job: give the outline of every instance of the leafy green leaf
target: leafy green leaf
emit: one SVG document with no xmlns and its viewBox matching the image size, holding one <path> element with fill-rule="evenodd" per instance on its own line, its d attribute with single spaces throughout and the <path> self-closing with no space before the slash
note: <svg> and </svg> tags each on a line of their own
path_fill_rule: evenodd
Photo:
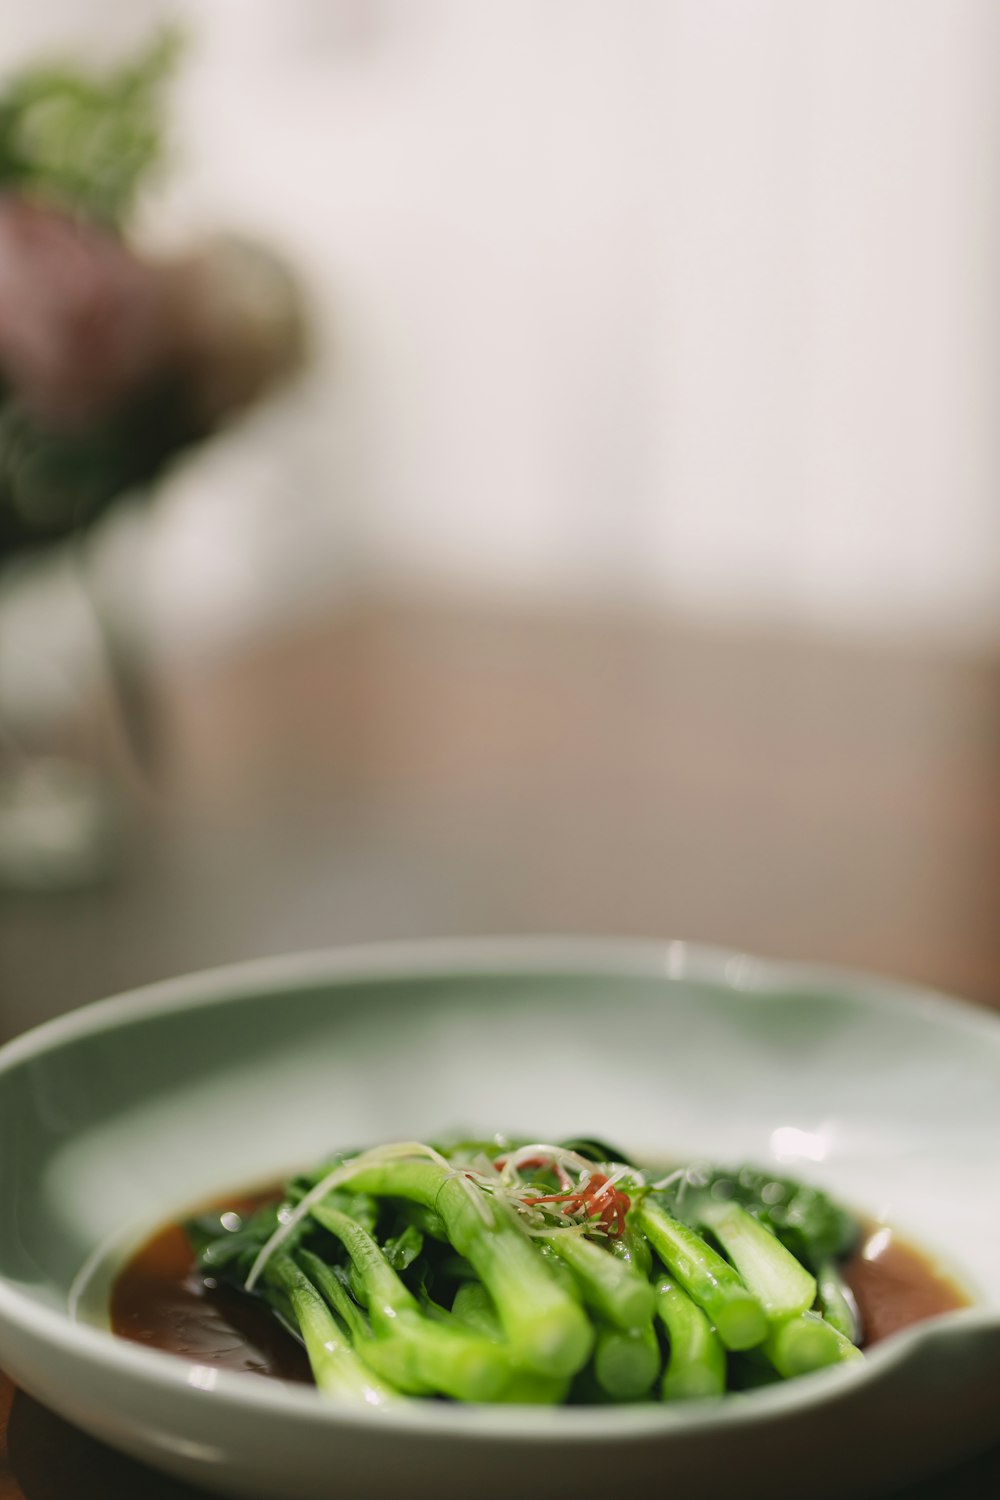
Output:
<svg viewBox="0 0 1000 1500">
<path fill-rule="evenodd" d="M 424 1244 L 424 1234 L 412 1223 L 405 1226 L 401 1233 L 385 1240 L 382 1245 L 383 1252 L 391 1267 L 398 1272 L 408 1268 L 422 1252 Z"/>
</svg>

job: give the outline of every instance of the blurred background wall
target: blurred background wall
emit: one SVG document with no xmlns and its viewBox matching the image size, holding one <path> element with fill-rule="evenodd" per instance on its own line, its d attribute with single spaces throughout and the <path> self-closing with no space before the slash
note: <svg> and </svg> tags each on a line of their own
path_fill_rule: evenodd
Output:
<svg viewBox="0 0 1000 1500">
<path fill-rule="evenodd" d="M 309 289 L 315 324 L 313 366 L 297 386 L 176 468 L 143 525 L 121 524 L 106 541 L 108 573 L 136 581 L 157 637 L 172 649 L 226 643 L 367 591 L 444 592 L 519 600 L 572 598 L 825 627 L 965 637 L 1000 636 L 1000 9 L 994 0 L 174 0 L 51 0 L 6 8 L 0 45 L 3 71 L 53 50 L 102 59 L 138 43 L 162 20 L 180 21 L 191 42 L 174 89 L 172 171 L 144 207 L 143 237 L 163 247 L 224 228 L 264 237 L 292 259 Z M 38 612 L 39 587 L 19 607 Z"/>
</svg>

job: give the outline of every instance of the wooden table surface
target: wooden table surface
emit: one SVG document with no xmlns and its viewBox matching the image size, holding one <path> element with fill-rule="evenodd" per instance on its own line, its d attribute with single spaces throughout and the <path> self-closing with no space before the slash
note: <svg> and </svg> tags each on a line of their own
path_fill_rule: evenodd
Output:
<svg viewBox="0 0 1000 1500">
<path fill-rule="evenodd" d="M 489 613 L 372 603 L 221 664 L 177 667 L 159 683 L 163 713 L 159 770 L 151 787 L 129 781 L 128 819 L 117 877 L 84 892 L 0 898 L 0 1037 L 115 990 L 200 967 L 270 953 L 381 938 L 504 932 L 614 933 L 680 937 L 780 956 L 853 965 L 924 982 L 1000 1008 L 1000 655 L 819 639 L 599 615 Z M 0 1377 L 0 1500 L 194 1500 L 195 1492 L 138 1466 L 83 1436 Z M 1000 1495 L 1000 1445 L 956 1471 L 905 1491 L 906 1500 Z"/>
</svg>

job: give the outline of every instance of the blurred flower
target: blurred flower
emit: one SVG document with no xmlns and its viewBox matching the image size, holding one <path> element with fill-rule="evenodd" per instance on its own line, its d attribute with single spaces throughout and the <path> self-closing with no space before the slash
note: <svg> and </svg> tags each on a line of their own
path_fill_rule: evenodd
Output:
<svg viewBox="0 0 1000 1500">
<path fill-rule="evenodd" d="M 0 374 L 27 411 L 39 422 L 61 431 L 102 419 L 166 361 L 170 343 L 169 313 L 162 280 L 153 266 L 141 262 L 115 235 L 46 204 L 15 197 L 0 199 Z"/>
<path fill-rule="evenodd" d="M 123 227 L 145 175 L 161 157 L 161 86 L 176 53 L 176 39 L 160 39 L 140 58 L 100 81 L 67 69 L 36 69 L 10 86 L 0 101 L 0 562 L 17 552 L 55 544 L 92 523 L 123 493 L 151 483 L 176 453 L 207 436 L 222 420 L 246 407 L 302 361 L 305 319 L 294 277 L 269 251 L 233 238 L 220 238 L 168 261 L 145 257 L 128 244 Z"/>
</svg>

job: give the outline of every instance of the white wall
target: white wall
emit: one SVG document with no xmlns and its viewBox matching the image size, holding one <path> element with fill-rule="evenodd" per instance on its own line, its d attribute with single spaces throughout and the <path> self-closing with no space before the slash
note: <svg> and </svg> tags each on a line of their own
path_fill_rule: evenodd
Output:
<svg viewBox="0 0 1000 1500">
<path fill-rule="evenodd" d="M 613 597 L 833 625 L 1000 635 L 1000 6 L 993 0 L 303 0 L 49 0 L 44 21 L 16 18 L 20 49 L 50 34 L 108 42 L 161 13 L 186 17 L 196 43 L 177 91 L 177 168 L 170 187 L 148 207 L 147 234 L 158 243 L 226 224 L 270 237 L 299 263 L 313 296 L 325 349 L 303 390 L 186 467 L 172 483 L 153 525 L 151 599 L 170 633 L 227 634 L 303 601 L 373 584 Z"/>
</svg>

